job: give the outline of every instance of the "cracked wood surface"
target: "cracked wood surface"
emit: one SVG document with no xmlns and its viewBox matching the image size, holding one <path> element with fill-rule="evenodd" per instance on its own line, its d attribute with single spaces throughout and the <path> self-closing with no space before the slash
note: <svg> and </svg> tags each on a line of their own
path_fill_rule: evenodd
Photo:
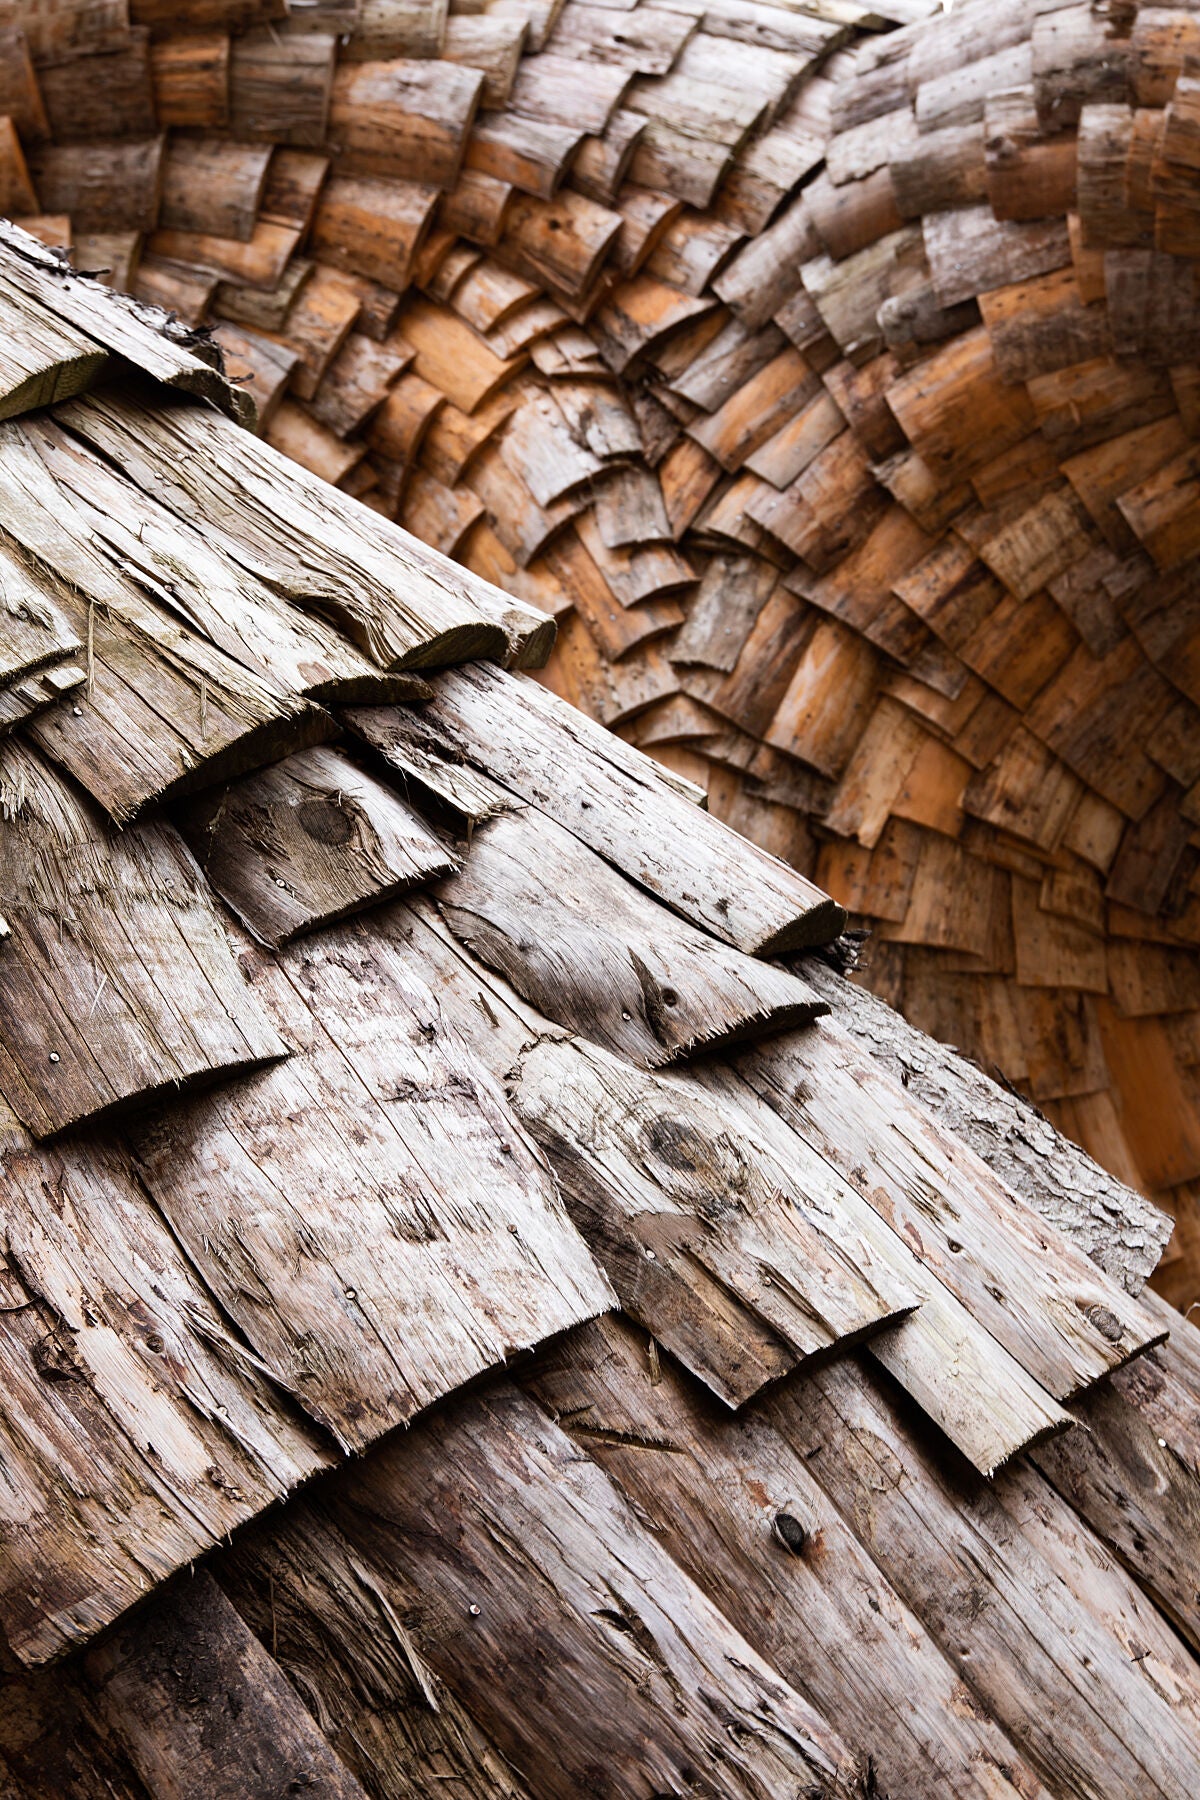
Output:
<svg viewBox="0 0 1200 1800">
<path fill-rule="evenodd" d="M 611 1305 L 611 1290 L 571 1225 L 547 1169 L 500 1094 L 442 1017 L 438 1001 L 414 967 L 399 961 L 373 931 L 346 924 L 287 948 L 276 960 L 246 948 L 240 959 L 255 992 L 293 1051 L 284 1064 L 243 1084 L 222 1087 L 133 1129 L 141 1177 L 211 1290 L 274 1378 L 345 1448 L 360 1448 L 510 1354 Z"/>
<path fill-rule="evenodd" d="M 137 1098 L 279 1059 L 287 1049 L 231 956 L 210 893 L 180 838 L 163 822 L 118 834 L 36 754 L 12 740 L 0 747 L 0 905 L 12 931 L 0 964 L 0 1092 L 35 1137 L 45 1137 Z"/>
</svg>

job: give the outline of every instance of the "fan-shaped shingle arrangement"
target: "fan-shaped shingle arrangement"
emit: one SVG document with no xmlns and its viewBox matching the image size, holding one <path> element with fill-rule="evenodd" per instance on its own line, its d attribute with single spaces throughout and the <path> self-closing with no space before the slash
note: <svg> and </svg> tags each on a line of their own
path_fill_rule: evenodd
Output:
<svg viewBox="0 0 1200 1800">
<path fill-rule="evenodd" d="M 923 0 L 867 11 L 853 0 L 565 0 L 118 0 L 9 0 L 1 7 L 0 206 L 187 324 L 210 323 L 273 445 L 489 580 L 559 616 L 552 687 L 707 790 L 712 809 L 828 887 L 874 932 L 866 979 L 922 1026 L 1000 1071 L 1113 1172 L 1159 1198 L 1181 1221 L 1160 1285 L 1181 1305 L 1200 1295 L 1200 1019 L 1196 581 L 1196 22 L 1187 8 L 979 1 L 930 18 Z"/>
<path fill-rule="evenodd" d="M 1170 1222 L 1063 1140 L 1033 1108 L 919 1034 L 821 958 L 845 916 L 817 887 L 701 809 L 701 793 L 518 671 L 548 652 L 546 621 L 283 457 L 249 429 L 204 337 L 73 272 L 29 236 L 4 228 L 0 537 L 6 629 L 0 748 L 0 1067 L 0 1782 L 7 1800 L 279 1800 L 284 1794 L 825 1800 L 922 1794 L 977 1800 L 1192 1800 L 1200 1775 L 1200 1362 L 1193 1328 L 1144 1287 Z"/>
</svg>

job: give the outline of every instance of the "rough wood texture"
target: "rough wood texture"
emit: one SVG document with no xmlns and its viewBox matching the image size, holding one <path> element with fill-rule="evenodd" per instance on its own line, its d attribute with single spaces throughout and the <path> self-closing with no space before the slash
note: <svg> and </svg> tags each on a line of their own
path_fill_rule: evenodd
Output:
<svg viewBox="0 0 1200 1800">
<path fill-rule="evenodd" d="M 811 1021 L 823 1009 L 800 981 L 718 942 L 669 914 L 535 806 L 494 819 L 474 836 L 464 871 L 439 890 L 439 902 L 452 929 L 480 959 L 495 968 L 539 1011 L 634 1062 L 654 1068 L 734 1039 L 750 1038 Z"/>
<path fill-rule="evenodd" d="M 97 1692 L 97 1706 L 152 1792 L 184 1794 L 191 1784 L 184 1770 L 202 1763 L 207 1791 L 219 1800 L 261 1800 L 299 1786 L 324 1800 L 365 1800 L 364 1790 L 329 1747 L 318 1726 L 287 1681 L 209 1575 L 200 1573 L 180 1584 L 173 1607 L 121 1629 L 86 1659 L 88 1675 Z"/>
<path fill-rule="evenodd" d="M 841 1779 L 856 1780 L 855 1759 L 830 1723 L 778 1675 L 644 1530 L 621 1495 L 538 1406 L 504 1382 L 473 1403 L 456 1404 L 367 1465 L 331 1499 L 327 1517 L 350 1547 L 385 1616 L 397 1616 L 415 1641 L 411 1653 L 449 1685 L 535 1793 L 566 1800 L 602 1766 L 617 1791 L 671 1791 L 701 1763 L 710 1792 L 722 1799 L 796 1789 L 832 1800 Z M 579 1698 L 574 1730 L 560 1739 L 554 1697 L 559 1681 Z M 540 1674 L 547 1637 L 557 1645 L 554 1689 Z"/>
<path fill-rule="evenodd" d="M 0 1088 L 12 1109 L 39 1138 L 136 1097 L 230 1068 L 253 1067 L 284 1055 L 286 1050 L 229 956 L 211 900 L 183 846 L 167 826 L 156 825 L 117 835 L 36 756 L 10 743 L 0 750 L 5 852 L 2 909 L 12 933 L 0 963 L 0 983 L 5 993 Z"/>
<path fill-rule="evenodd" d="M 501 755 L 488 758 L 495 775 L 693 923 L 744 950 L 767 953 L 827 939 L 841 928 L 840 910 L 800 877 L 789 879 L 763 858 L 763 882 L 739 893 L 721 870 L 726 837 L 721 827 L 697 810 L 668 782 L 647 777 L 644 764 L 533 685 L 494 681 L 473 671 L 440 682 L 425 721 L 440 725 L 454 758 L 471 755 L 472 743 L 500 741 Z M 572 740 L 600 758 L 605 788 L 579 797 L 562 781 L 563 759 Z M 504 755 L 503 744 L 519 718 L 520 754 Z M 653 828 L 639 819 L 639 807 L 653 794 Z"/>
<path fill-rule="evenodd" d="M 1181 1247 L 1198 1244 L 1195 604 L 1194 38 L 1187 17 L 899 2 L 903 22 L 840 0 L 801 11 L 744 0 L 475 1 L 229 0 L 41 0 L 0 76 L 0 166 L 42 243 L 10 280 L 18 331 L 38 306 L 108 357 L 86 399 L 34 384 L 3 432 L 1 732 L 19 761 L 39 743 L 126 828 L 94 828 L 124 858 L 162 839 L 188 873 L 144 1011 L 167 1034 L 177 955 L 209 954 L 290 1055 L 266 1070 L 220 1061 L 127 1106 L 141 1161 L 87 1118 L 41 1144 L 7 1123 L 1 1622 L 32 1661 L 99 1637 L 94 1667 L 0 1681 L 0 1787 L 15 1800 L 160 1800 L 315 1783 L 382 1794 L 657 1795 L 1179 1800 L 1196 1785 L 1196 1354 L 1152 1299 L 1137 1306 L 1084 1253 L 1136 1289 L 1165 1227 L 1033 1113 L 818 969 L 836 1021 L 810 1024 L 806 977 L 761 953 L 837 932 L 842 899 L 877 927 L 869 980 L 1015 1082 L 1129 1180 L 1169 1189 Z M 76 1035 L 90 1045 L 129 957 L 101 987 L 87 919 L 106 955 L 142 914 L 74 859 L 70 908 L 0 922 L 0 976 L 37 964 Z M 400 665 L 543 660 L 555 630 L 552 696 L 494 668 L 420 682 Z M 269 443 L 217 418 L 219 344 Z M 166 1579 L 203 1552 L 258 1646 L 215 1594 Z M 487 1374 L 513 1352 L 561 1423 Z M 131 281 L 217 340 L 112 300 Z M 331 1434 L 363 1461 L 271 1511 L 332 1456 Z M 304 934 L 282 952 L 248 943 L 216 889 L 268 939 Z M 170 833 L 193 817 L 215 886 Z M 617 1290 L 628 1319 L 580 1332 Z M 61 271 L 68 245 L 111 295 Z M 217 1541 L 260 1514 L 243 1557 Z M 102 1073 L 119 1087 L 129 1061 L 114 1038 Z M 1186 1254 L 1163 1277 L 1186 1300 Z"/>
<path fill-rule="evenodd" d="M 134 1177 L 120 1145 L 93 1136 L 84 1152 L 69 1143 L 55 1150 L 34 1148 L 5 1113 L 3 1161 L 7 1202 L 4 1310 L 0 1317 L 6 1398 L 3 1434 L 10 1499 L 5 1509 L 3 1603 L 7 1641 L 21 1659 L 38 1662 L 78 1646 L 168 1575 L 328 1462 L 330 1454 L 237 1340 Z"/>
<path fill-rule="evenodd" d="M 609 1305 L 610 1290 L 584 1250 L 542 1165 L 498 1092 L 441 1021 L 435 996 L 371 933 L 344 926 L 288 950 L 277 962 L 244 953 L 256 990 L 294 1049 L 287 1063 L 250 1084 L 216 1090 L 136 1133 L 142 1177 L 222 1305 L 282 1387 L 343 1446 L 361 1447 L 507 1355 Z M 286 1127 L 301 1115 L 309 1122 L 302 1135 Z"/>
<path fill-rule="evenodd" d="M 458 869 L 457 859 L 414 812 L 335 749 L 319 745 L 192 802 L 181 814 L 181 827 L 205 875 L 260 942 L 275 947 L 300 934 Z"/>
</svg>

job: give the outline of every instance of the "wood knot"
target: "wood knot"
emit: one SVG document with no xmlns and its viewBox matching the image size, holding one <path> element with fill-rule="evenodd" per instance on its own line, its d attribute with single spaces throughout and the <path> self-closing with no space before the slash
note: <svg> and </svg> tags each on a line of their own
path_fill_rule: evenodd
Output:
<svg viewBox="0 0 1200 1800">
<path fill-rule="evenodd" d="M 772 1527 L 773 1535 L 788 1552 L 797 1556 L 802 1554 L 809 1536 L 804 1526 L 792 1514 L 781 1511 L 775 1515 Z"/>
<path fill-rule="evenodd" d="M 332 799 L 306 799 L 295 808 L 297 821 L 308 836 L 318 842 L 335 846 L 345 844 L 354 833 L 354 823 L 342 806 Z"/>
</svg>

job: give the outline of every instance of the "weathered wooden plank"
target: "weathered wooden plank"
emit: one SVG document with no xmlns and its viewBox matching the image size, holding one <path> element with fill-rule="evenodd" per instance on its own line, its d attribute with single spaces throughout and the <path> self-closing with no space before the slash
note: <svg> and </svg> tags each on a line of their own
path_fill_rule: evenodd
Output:
<svg viewBox="0 0 1200 1800">
<path fill-rule="evenodd" d="M 658 1067 L 734 1039 L 753 1037 L 812 1020 L 825 1007 L 813 1004 L 805 986 L 769 964 L 757 962 L 668 913 L 545 813 L 531 806 L 495 819 L 474 835 L 464 868 L 437 890 L 437 900 L 452 930 L 478 957 L 497 970 L 541 1013 L 643 1066 Z"/>
<path fill-rule="evenodd" d="M 0 220 L 0 276 L 11 305 L 22 304 L 27 315 L 40 309 L 58 321 L 62 332 L 90 338 L 99 349 L 118 354 L 158 382 L 208 400 L 237 420 L 249 410 L 239 394 L 223 379 L 218 370 L 185 347 L 191 339 L 185 328 L 132 299 L 73 273 L 67 265 L 22 232 Z"/>
<path fill-rule="evenodd" d="M 289 1510 L 283 1530 L 275 1519 L 243 1534 L 221 1558 L 217 1573 L 224 1590 L 321 1721 L 322 1732 L 344 1763 L 371 1787 L 383 1769 L 396 1800 L 417 1800 L 440 1784 L 457 1781 L 477 1800 L 531 1800 L 531 1793 L 447 1683 L 426 1662 L 383 1587 L 326 1514 L 303 1502 Z"/>
<path fill-rule="evenodd" d="M 844 920 L 842 911 L 809 883 L 689 804 L 652 764 L 533 683 L 497 682 L 486 670 L 474 669 L 441 681 L 423 722 L 440 731 L 451 758 L 468 758 L 572 832 L 596 852 L 701 929 L 741 949 L 765 954 L 836 935 Z M 564 780 L 564 771 L 577 757 L 581 762 L 578 782 Z"/>
<path fill-rule="evenodd" d="M 281 953 L 277 960 L 245 950 L 257 991 L 295 1049 L 289 1061 L 270 1073 L 178 1106 L 136 1132 L 142 1178 L 206 1282 L 265 1366 L 342 1445 L 361 1447 L 511 1353 L 609 1306 L 612 1295 L 562 1208 L 550 1175 L 491 1080 L 440 1015 L 437 1001 L 411 965 L 393 954 L 373 917 L 370 927 L 343 925 Z"/>
<path fill-rule="evenodd" d="M 161 136 L 119 142 L 34 145 L 27 150 L 29 169 L 44 211 L 68 213 L 76 227 L 98 230 L 153 230 L 156 222 L 164 141 Z"/>
<path fill-rule="evenodd" d="M 315 746 L 227 787 L 210 790 L 183 809 L 179 825 L 208 880 L 261 942 L 276 948 L 291 938 L 337 920 L 372 903 L 450 874 L 458 868 L 458 859 L 396 794 L 358 769 L 343 754 L 327 746 Z"/>
<path fill-rule="evenodd" d="M 985 1165 L 926 1114 L 839 1027 L 835 1016 L 819 1029 L 795 1033 L 737 1056 L 735 1067 L 757 1092 L 857 1186 L 930 1271 L 1047 1391 L 1063 1401 L 1150 1346 L 1157 1335 L 1129 1297 L 992 1175 Z"/>
<path fill-rule="evenodd" d="M 832 1717 L 862 1761 L 870 1760 L 881 1794 L 940 1793 L 957 1800 L 1045 1800 L 1046 1791 L 1003 1730 L 967 1701 L 967 1689 L 920 1622 L 869 1557 L 814 1478 L 811 1468 L 755 1410 L 730 1419 L 665 1356 L 627 1322 L 612 1315 L 576 1331 L 541 1355 L 521 1380 L 579 1446 L 607 1472 L 683 1569 L 790 1682 Z M 794 1524 L 794 1550 L 781 1535 Z"/>
<path fill-rule="evenodd" d="M 496 597 L 486 586 L 376 515 L 369 518 L 352 502 L 245 432 L 221 430 L 221 421 L 199 409 L 152 410 L 131 400 L 108 399 L 61 410 L 62 420 L 120 465 L 129 478 L 184 518 L 204 520 L 204 529 L 238 562 L 298 601 L 333 612 L 344 630 L 383 667 L 414 666 L 465 657 L 504 654 L 507 638 L 495 622 Z"/>
<path fill-rule="evenodd" d="M 1105 1383 L 1080 1398 L 1072 1408 L 1085 1427 L 1035 1451 L 1032 1459 L 1068 1502 L 1134 1574 L 1193 1647 L 1200 1643 L 1200 1571 L 1197 1565 L 1197 1545 L 1200 1541 L 1200 1478 L 1189 1455 L 1187 1438 L 1156 1418 L 1156 1399 L 1178 1371 L 1172 1367 L 1175 1339 L 1190 1329 L 1174 1315 L 1156 1321 L 1171 1329 L 1171 1341 L 1119 1374 L 1120 1385 Z M 1187 1396 L 1190 1386 L 1176 1380 L 1178 1391 Z"/>
<path fill-rule="evenodd" d="M 969 1061 L 917 1030 L 880 998 L 841 976 L 815 956 L 799 964 L 807 980 L 829 1001 L 838 1022 L 906 1091 L 987 1164 L 1001 1180 L 1131 1293 L 1137 1293 L 1157 1263 L 1171 1231 L 1170 1217 L 1114 1178 L 1051 1127 L 1041 1114 L 1011 1088 L 999 1086 Z"/>
<path fill-rule="evenodd" d="M 88 516 L 57 483 L 39 453 L 49 428 L 39 420 L 12 421 L 0 429 L 0 523 L 32 559 L 28 572 L 86 647 L 88 686 L 71 707 L 58 707 L 38 721 L 33 733 L 45 751 L 71 772 L 117 821 L 126 821 L 167 792 L 178 793 L 331 735 L 332 720 L 301 693 L 281 686 L 254 655 L 233 655 L 201 629 L 180 619 L 177 607 L 154 581 L 143 587 L 122 565 L 120 550 L 92 532 Z M 246 622 L 261 644 L 287 638 L 269 629 L 269 619 Z M 207 606 L 208 618 L 220 618 L 220 604 Z M 136 535 L 136 516 L 123 522 L 125 530 Z"/>
<path fill-rule="evenodd" d="M 580 1039 L 566 1044 L 545 1040 L 522 1056 L 509 1081 L 514 1107 L 550 1157 L 572 1216 L 608 1271 L 625 1308 L 727 1403 L 737 1406 L 775 1373 L 886 1326 L 917 1303 L 897 1272 L 864 1255 L 863 1244 L 839 1207 L 843 1185 L 814 1157 L 778 1161 L 745 1120 L 680 1081 L 644 1075 Z"/>
<path fill-rule="evenodd" d="M 167 228 L 249 241 L 253 232 L 272 154 L 271 148 L 235 143 L 226 139 L 174 137 L 170 142 L 164 160 L 162 193 L 158 224 Z"/>
<path fill-rule="evenodd" d="M 47 670 L 82 652 L 84 643 L 72 630 L 65 613 L 52 603 L 42 584 L 36 583 L 24 564 L 4 544 L 0 549 L 0 692 L 32 672 Z"/>
<path fill-rule="evenodd" d="M 48 420 L 28 424 L 26 435 L 81 522 L 93 549 L 102 544 L 118 568 L 141 583 L 150 597 L 170 593 L 171 605 L 226 654 L 260 675 L 269 669 L 276 682 L 298 694 L 350 702 L 406 696 L 409 678 L 384 672 L 314 610 L 306 612 L 282 597 L 273 585 L 256 577 L 203 531 L 131 485 L 77 439 Z M 63 565 L 67 579 L 80 579 L 90 564 Z"/>
<path fill-rule="evenodd" d="M 773 1670 L 670 1558 L 613 1485 L 540 1408 L 504 1381 L 444 1408 L 341 1484 L 325 1509 L 393 1614 L 406 1622 L 419 1658 L 444 1680 L 535 1793 L 563 1799 L 595 1783 L 597 1769 L 618 1792 L 668 1793 L 693 1780 L 700 1767 L 713 1800 L 836 1787 L 857 1780 L 855 1760 L 831 1725 Z M 560 1729 L 566 1694 L 577 1695 L 572 1730 Z M 553 1643 L 554 1671 L 545 1668 L 545 1646 Z"/>
<path fill-rule="evenodd" d="M 127 1154 L 108 1137 L 35 1149 L 5 1115 L 2 1156 L 6 1203 L 6 1259 L 0 1332 L 5 1399 L 3 1437 L 8 1497 L 1 1526 L 0 1603 L 8 1643 L 23 1662 L 42 1661 L 79 1645 L 177 1569 L 331 1461 L 329 1453 L 236 1340 L 130 1170 Z"/>
<path fill-rule="evenodd" d="M 1016 1743 L 1052 1791 L 1103 1800 L 1117 1792 L 1184 1800 L 1197 1763 L 1195 1665 L 1163 1620 L 1050 1487 L 1023 1458 L 989 1483 L 947 1456 L 944 1447 L 929 1440 L 899 1393 L 868 1373 L 860 1357 L 849 1357 L 766 1400 L 762 1414 L 800 1456 L 876 1564 L 914 1611 L 962 1679 Z"/>
<path fill-rule="evenodd" d="M 568 1040 L 460 945 L 428 902 L 418 899 L 388 915 L 397 950 L 429 977 L 445 1010 L 488 1066 L 511 1087 L 514 1106 L 552 1158 L 576 1221 L 608 1269 L 625 1306 L 729 1404 L 736 1405 L 838 1332 L 872 1330 L 890 1305 L 904 1307 L 904 1272 L 874 1260 L 864 1273 L 862 1241 L 847 1234 L 827 1167 L 801 1155 L 799 1165 L 770 1156 L 746 1119 L 684 1082 L 644 1075 L 582 1039 Z"/>
<path fill-rule="evenodd" d="M 483 84 L 482 72 L 452 63 L 399 60 L 342 64 L 334 76 L 329 132 L 339 146 L 337 162 L 340 173 L 423 182 L 448 190 L 456 183 Z"/>
<path fill-rule="evenodd" d="M 320 1800 L 366 1800 L 364 1789 L 331 1749 L 317 1723 L 292 1686 L 208 1573 L 196 1572 L 158 1599 L 148 1612 L 123 1625 L 87 1655 L 86 1669 L 98 1710 L 152 1794 L 177 1796 L 202 1788 L 216 1800 L 267 1800 L 302 1786 Z"/>
<path fill-rule="evenodd" d="M 240 139 L 311 148 L 319 147 L 325 141 L 336 58 L 336 39 L 329 33 L 312 32 L 281 34 L 270 26 L 245 32 L 232 38 L 229 71 L 229 106 L 231 131 Z"/>
<path fill-rule="evenodd" d="M 17 1115 L 39 1138 L 149 1092 L 229 1069 L 254 1067 L 285 1054 L 285 1046 L 269 1024 L 229 957 L 211 901 L 177 836 L 163 825 L 119 836 L 30 750 L 10 739 L 3 747 L 3 787 L 6 807 L 3 911 L 12 932 L 0 965 L 5 1017 L 0 1048 L 0 1088 Z"/>
</svg>

